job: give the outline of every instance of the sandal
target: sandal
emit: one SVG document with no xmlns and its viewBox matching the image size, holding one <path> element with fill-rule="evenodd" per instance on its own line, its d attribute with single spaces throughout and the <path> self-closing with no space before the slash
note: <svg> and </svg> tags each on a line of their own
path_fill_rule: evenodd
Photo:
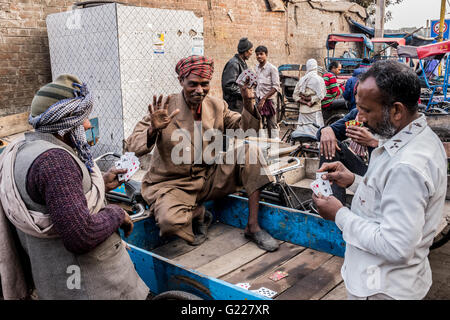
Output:
<svg viewBox="0 0 450 320">
<path fill-rule="evenodd" d="M 194 221 L 193 226 L 193 230 L 195 238 L 193 242 L 189 245 L 197 246 L 201 244 L 207 239 L 207 235 L 208 229 L 212 223 L 213 219 L 213 216 L 211 212 L 207 210 L 205 210 L 204 219 L 203 217 L 203 222 L 199 222 L 198 220 Z"/>
<path fill-rule="evenodd" d="M 262 249 L 270 252 L 275 251 L 278 249 L 279 245 L 277 241 L 266 231 L 265 230 L 261 230 L 255 233 L 244 233 L 245 237 L 256 243 L 258 247 Z"/>
</svg>

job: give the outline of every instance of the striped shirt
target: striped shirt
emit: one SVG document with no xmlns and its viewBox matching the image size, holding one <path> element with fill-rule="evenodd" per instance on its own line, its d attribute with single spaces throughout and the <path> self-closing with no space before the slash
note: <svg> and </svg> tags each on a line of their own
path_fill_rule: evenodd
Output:
<svg viewBox="0 0 450 320">
<path fill-rule="evenodd" d="M 331 72 L 329 72 L 325 74 L 324 73 L 323 78 L 325 82 L 326 90 L 327 92 L 325 98 L 321 101 L 322 108 L 326 108 L 330 106 L 334 100 L 335 99 L 339 96 L 342 95 L 345 89 L 343 85 L 344 84 L 339 84 L 338 85 L 336 76 Z"/>
</svg>

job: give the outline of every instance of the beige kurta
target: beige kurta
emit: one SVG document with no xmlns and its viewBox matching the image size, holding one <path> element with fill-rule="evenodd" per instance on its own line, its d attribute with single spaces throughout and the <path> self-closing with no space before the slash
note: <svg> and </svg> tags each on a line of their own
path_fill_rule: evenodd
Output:
<svg viewBox="0 0 450 320">
<path fill-rule="evenodd" d="M 257 132 L 260 127 L 260 119 L 252 115 L 244 108 L 242 114 L 229 110 L 225 101 L 214 97 L 205 97 L 202 107 L 201 123 L 195 123 L 193 116 L 181 93 L 171 95 L 168 110 L 169 114 L 178 108 L 180 112 L 167 127 L 160 132 L 153 141 L 148 141 L 147 130 L 150 124 L 150 116 L 146 115 L 136 126 L 132 134 L 126 141 L 126 149 L 140 156 L 149 152 L 155 147 L 151 160 L 150 168 L 143 179 L 141 193 L 150 206 L 162 235 L 176 234 L 188 241 L 194 241 L 194 235 L 192 229 L 192 212 L 198 205 L 207 200 L 217 198 L 236 191 L 237 186 L 243 185 L 249 194 L 272 182 L 273 178 L 269 173 L 259 148 L 247 145 L 243 149 L 248 158 L 249 151 L 258 153 L 258 160 L 256 164 L 240 164 L 226 162 L 226 164 L 206 164 L 198 158 L 215 140 L 209 141 L 203 134 L 212 128 L 221 133 L 226 133 L 226 129 L 253 129 Z M 175 156 L 181 152 L 179 139 L 184 139 L 182 151 L 188 155 L 188 163 L 174 163 L 172 154 L 174 150 Z M 194 129 L 195 125 L 203 131 L 195 137 Z M 202 143 L 198 143 L 198 136 L 202 137 Z"/>
</svg>

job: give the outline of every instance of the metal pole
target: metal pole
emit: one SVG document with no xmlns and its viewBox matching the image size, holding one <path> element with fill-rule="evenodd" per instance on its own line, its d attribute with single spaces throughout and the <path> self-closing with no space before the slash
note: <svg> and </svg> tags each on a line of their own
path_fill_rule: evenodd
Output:
<svg viewBox="0 0 450 320">
<path fill-rule="evenodd" d="M 441 0 L 440 22 L 439 27 L 439 35 L 437 41 L 438 42 L 444 41 L 443 40 L 443 35 L 445 19 L 445 12 L 446 4 L 446 0 Z M 442 72 L 442 67 L 440 63 L 439 65 L 439 76 L 441 76 Z"/>
<path fill-rule="evenodd" d="M 377 0 L 376 7 L 375 31 L 374 37 L 378 38 L 382 38 L 384 34 L 384 28 L 385 8 L 385 0 Z M 381 50 L 382 44 L 376 44 L 374 50 L 376 52 Z"/>
</svg>

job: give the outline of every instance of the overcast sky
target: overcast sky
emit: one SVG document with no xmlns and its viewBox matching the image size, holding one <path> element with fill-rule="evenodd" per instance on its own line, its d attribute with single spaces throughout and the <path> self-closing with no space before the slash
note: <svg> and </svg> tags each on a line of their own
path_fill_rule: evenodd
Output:
<svg viewBox="0 0 450 320">
<path fill-rule="evenodd" d="M 424 26 L 425 28 L 427 19 L 431 20 L 440 19 L 440 10 L 441 0 L 403 0 L 402 4 L 390 6 L 386 9 L 392 12 L 392 20 L 385 24 L 385 29 L 397 29 L 405 27 L 419 27 Z M 450 17 L 450 7 L 447 0 L 446 5 L 446 18 Z"/>
</svg>

